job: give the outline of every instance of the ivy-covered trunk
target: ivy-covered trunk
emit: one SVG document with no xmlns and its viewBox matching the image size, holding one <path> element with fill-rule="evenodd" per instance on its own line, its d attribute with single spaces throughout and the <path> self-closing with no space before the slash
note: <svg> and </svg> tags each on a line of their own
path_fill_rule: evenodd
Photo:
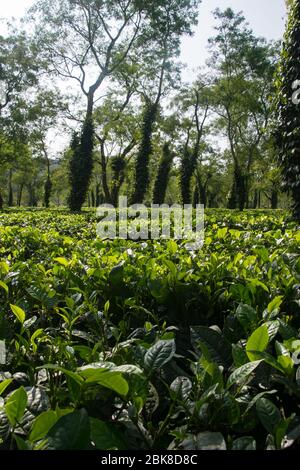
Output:
<svg viewBox="0 0 300 470">
<path fill-rule="evenodd" d="M 153 199 L 153 203 L 160 205 L 164 203 L 166 193 L 169 179 L 169 176 L 174 156 L 170 149 L 170 145 L 166 142 L 163 147 L 162 156 L 160 162 L 159 167 L 154 186 Z"/>
<path fill-rule="evenodd" d="M 278 191 L 277 189 L 273 189 L 271 193 L 271 208 L 275 210 L 276 209 L 278 208 Z"/>
<path fill-rule="evenodd" d="M 86 199 L 89 187 L 90 180 L 92 175 L 93 163 L 92 152 L 93 154 L 93 142 L 94 132 L 92 119 L 90 118 L 85 121 L 80 139 L 77 135 L 74 135 L 71 144 L 72 154 L 70 164 L 70 173 L 71 193 L 69 199 L 69 206 L 72 211 L 76 212 L 80 211 Z"/>
<path fill-rule="evenodd" d="M 300 221 L 300 189 L 298 188 L 297 190 L 293 191 L 293 198 L 294 202 L 293 209 L 293 215 L 295 220 Z"/>
<path fill-rule="evenodd" d="M 110 190 L 112 204 L 116 207 L 117 205 L 121 187 L 123 185 L 125 178 L 126 161 L 124 157 L 123 156 L 119 156 L 112 159 L 111 167 L 112 171 L 112 177 L 111 192 Z"/>
<path fill-rule="evenodd" d="M 149 180 L 149 166 L 150 156 L 152 152 L 152 136 L 158 110 L 158 102 L 153 103 L 149 100 L 147 100 L 144 111 L 142 131 L 142 137 L 135 164 L 135 172 L 134 187 L 131 199 L 131 204 L 143 203 L 148 188 Z"/>
<path fill-rule="evenodd" d="M 290 3 L 290 7 L 287 27 L 283 43 L 283 48 L 276 82 L 277 88 L 276 99 L 277 121 L 275 136 L 276 142 L 278 149 L 279 162 L 282 170 L 283 180 L 283 190 L 291 195 L 293 200 L 293 219 L 300 221 L 300 115 L 299 111 L 300 101 L 300 62 L 299 58 L 300 40 L 300 0 L 295 0 Z"/>
<path fill-rule="evenodd" d="M 181 162 L 180 175 L 180 179 L 181 199 L 183 204 L 191 204 L 192 200 L 191 193 L 191 182 L 194 171 L 196 167 L 197 162 L 192 152 L 187 148 L 185 148 L 183 156 Z"/>
<path fill-rule="evenodd" d="M 9 171 L 9 176 L 8 199 L 8 206 L 11 207 L 13 206 L 13 194 L 12 179 L 12 175 L 13 173 L 11 168 Z"/>
<path fill-rule="evenodd" d="M 235 165 L 233 180 L 231 192 L 228 204 L 228 209 L 239 209 L 240 211 L 244 210 L 246 203 L 247 195 L 245 183 L 245 178 L 243 175 L 239 166 Z"/>
<path fill-rule="evenodd" d="M 38 203 L 38 202 L 35 191 L 35 186 L 34 182 L 29 184 L 28 183 L 28 187 L 27 185 L 29 195 L 28 204 L 31 207 L 37 207 Z"/>
<path fill-rule="evenodd" d="M 105 197 L 105 202 L 109 204 L 111 204 L 111 196 L 108 183 L 107 172 L 107 163 L 105 155 L 104 146 L 104 142 L 102 142 L 101 145 L 101 162 L 100 160 L 101 168 L 101 178 L 102 186 Z"/>
<path fill-rule="evenodd" d="M 193 200 L 192 205 L 193 203 L 193 208 L 196 208 L 197 204 L 201 203 L 200 202 L 200 195 L 199 190 L 197 182 L 194 188 L 193 196 Z"/>
<path fill-rule="evenodd" d="M 102 205 L 104 201 L 104 197 L 103 194 L 100 189 L 101 189 L 99 183 L 97 183 L 96 186 L 96 207 L 98 207 L 101 203 Z"/>
<path fill-rule="evenodd" d="M 193 198 L 193 207 L 197 207 L 197 204 L 203 204 L 205 208 L 207 206 L 208 197 L 207 192 L 207 184 L 203 184 L 199 175 L 197 175 L 197 183 L 195 186 Z"/>
</svg>

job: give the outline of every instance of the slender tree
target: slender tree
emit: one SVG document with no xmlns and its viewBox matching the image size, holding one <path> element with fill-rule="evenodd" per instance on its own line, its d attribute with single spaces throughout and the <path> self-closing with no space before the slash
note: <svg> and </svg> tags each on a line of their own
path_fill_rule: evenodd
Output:
<svg viewBox="0 0 300 470">
<path fill-rule="evenodd" d="M 217 24 L 216 28 L 217 34 L 209 40 L 211 52 L 210 67 L 214 74 L 214 87 L 212 105 L 219 118 L 215 123 L 216 127 L 225 131 L 228 141 L 233 167 L 233 179 L 229 207 L 243 209 L 248 206 L 252 170 L 255 161 L 261 154 L 260 144 L 268 137 L 267 128 L 271 113 L 271 109 L 269 97 L 272 93 L 272 82 L 276 57 L 276 50 L 273 44 L 268 44 L 264 39 L 255 37 L 241 13 L 236 13 L 229 7 L 224 11 L 217 9 L 214 13 Z"/>
<path fill-rule="evenodd" d="M 25 33 L 18 33 L 8 28 L 8 34 L 4 37 L 0 34 L 0 173 L 4 173 L 6 164 L 14 162 L 13 156 L 8 150 L 9 142 L 18 141 L 22 130 L 20 123 L 20 110 L 19 103 L 21 100 L 20 96 L 38 83 L 37 72 L 36 50 L 32 43 L 28 38 Z M 11 185 L 9 185 L 9 195 L 8 199 L 9 205 L 12 201 L 13 194 Z M 0 195 L 0 211 L 3 207 L 3 203 L 4 197 Z"/>
<path fill-rule="evenodd" d="M 95 146 L 96 163 L 99 163 L 101 171 L 101 182 L 106 202 L 116 205 L 120 191 L 125 179 L 125 174 L 126 168 L 133 155 L 133 150 L 137 144 L 140 136 L 140 110 L 136 103 L 133 105 L 129 104 L 134 91 L 127 74 L 126 76 L 114 81 L 111 89 L 109 89 L 107 98 L 100 107 L 95 109 L 94 118 L 95 127 L 96 147 Z M 123 86 L 125 88 L 123 97 L 122 90 Z"/>
<path fill-rule="evenodd" d="M 192 34 L 192 26 L 197 23 L 197 7 L 201 0 L 169 0 L 166 2 L 163 1 L 153 5 L 152 16 L 152 26 L 156 34 L 153 36 L 148 48 L 143 48 L 140 56 L 142 60 L 141 87 L 145 105 L 141 140 L 135 163 L 134 188 L 131 197 L 131 203 L 143 203 L 149 184 L 149 164 L 152 151 L 152 140 L 156 122 L 159 114 L 160 104 L 163 97 L 173 88 L 177 87 L 180 80 L 179 71 L 175 59 L 179 55 L 180 47 L 180 39 L 183 34 Z M 145 90 L 145 82 L 148 86 L 148 90 Z"/>
<path fill-rule="evenodd" d="M 183 119 L 182 126 L 186 128 L 187 137 L 183 148 L 181 160 L 180 177 L 181 199 L 184 204 L 192 204 L 192 189 L 191 187 L 192 179 L 198 164 L 202 164 L 202 156 L 203 138 L 205 130 L 205 124 L 207 120 L 209 108 L 208 97 L 208 85 L 205 80 L 199 79 L 194 83 L 190 89 L 184 91 L 176 98 L 174 104 L 182 111 Z"/>
</svg>

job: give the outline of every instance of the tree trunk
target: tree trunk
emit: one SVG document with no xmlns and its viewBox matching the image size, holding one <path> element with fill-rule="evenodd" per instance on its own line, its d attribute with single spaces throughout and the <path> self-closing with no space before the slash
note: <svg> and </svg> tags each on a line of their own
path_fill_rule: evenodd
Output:
<svg viewBox="0 0 300 470">
<path fill-rule="evenodd" d="M 199 185 L 200 195 L 200 203 L 204 205 L 205 208 L 207 205 L 207 193 L 206 186 L 201 184 Z"/>
<path fill-rule="evenodd" d="M 17 204 L 19 208 L 21 206 L 22 196 L 23 191 L 24 183 L 22 182 L 19 187 L 18 195 L 17 200 Z"/>
<path fill-rule="evenodd" d="M 201 178 L 200 174 L 197 174 L 197 183 L 199 194 L 199 199 L 198 204 L 203 204 L 206 208 L 207 204 L 207 184 L 203 184 Z"/>
<path fill-rule="evenodd" d="M 153 103 L 148 100 L 145 107 L 142 128 L 142 138 L 135 164 L 135 176 L 134 189 L 131 198 L 131 204 L 143 203 L 148 188 L 149 180 L 149 162 L 152 151 L 152 136 L 158 110 L 158 102 Z"/>
<path fill-rule="evenodd" d="M 233 209 L 237 209 L 237 208 L 241 211 L 243 211 L 245 207 L 246 201 L 246 197 L 245 178 L 240 170 L 239 166 L 235 165 L 233 181 L 231 192 L 228 204 L 228 208 Z"/>
<path fill-rule="evenodd" d="M 246 192 L 245 197 L 245 208 L 248 209 L 249 209 L 250 202 L 249 200 L 250 198 L 249 191 L 250 193 L 249 188 L 249 182 L 247 176 L 246 178 L 246 183 L 245 194 Z"/>
<path fill-rule="evenodd" d="M 193 198 L 193 208 L 196 208 L 197 204 L 201 203 L 200 202 L 200 198 L 198 185 L 197 182 L 194 189 Z"/>
<path fill-rule="evenodd" d="M 13 196 L 12 179 L 12 175 L 13 173 L 11 168 L 9 171 L 9 179 L 8 196 L 8 206 L 11 207 L 13 206 Z"/>
<path fill-rule="evenodd" d="M 277 209 L 278 207 L 278 191 L 277 189 L 273 189 L 271 195 L 271 208 L 273 209 Z"/>
<path fill-rule="evenodd" d="M 292 209 L 293 217 L 294 220 L 300 222 L 300 186 L 298 182 L 298 185 L 293 189 L 292 193 L 293 201 L 293 205 Z"/>
<path fill-rule="evenodd" d="M 91 89 L 88 94 L 87 100 L 87 104 L 86 119 L 84 120 L 91 120 L 93 115 L 94 101 L 94 93 Z"/>
<path fill-rule="evenodd" d="M 81 209 L 86 199 L 93 170 L 93 159 L 94 137 L 93 117 L 94 99 L 94 94 L 98 87 L 95 85 L 90 88 L 87 99 L 87 110 L 81 133 L 80 139 L 73 139 L 71 146 L 73 145 L 73 155 L 70 164 L 70 173 L 71 193 L 69 197 L 69 206 L 72 211 L 77 212 L 81 211 Z"/>
<path fill-rule="evenodd" d="M 124 170 L 121 170 L 115 183 L 112 188 L 111 193 L 111 197 L 112 203 L 115 207 L 117 206 L 120 192 L 125 179 L 125 167 L 124 165 Z"/>
<path fill-rule="evenodd" d="M 1 192 L 1 189 L 0 191 L 0 210 L 3 210 L 3 200 Z"/>
<path fill-rule="evenodd" d="M 253 209 L 256 209 L 258 205 L 258 191 L 256 188 L 254 192 L 253 203 Z"/>
<path fill-rule="evenodd" d="M 230 148 L 233 160 L 234 166 L 234 172 L 233 183 L 230 197 L 228 207 L 232 209 L 238 208 L 242 211 L 245 207 L 246 197 L 246 186 L 245 177 L 242 172 L 238 158 L 235 146 L 235 142 L 233 130 L 232 119 L 229 109 L 226 109 L 228 118 L 227 133 L 230 145 Z"/>
<path fill-rule="evenodd" d="M 159 167 L 154 186 L 153 197 L 153 203 L 160 205 L 164 203 L 166 193 L 168 185 L 170 171 L 174 156 L 170 149 L 169 145 L 167 142 L 163 147 L 162 156 L 160 162 Z"/>
<path fill-rule="evenodd" d="M 197 162 L 188 147 L 185 147 L 181 162 L 180 175 L 180 179 L 181 199 L 183 204 L 191 204 L 191 182 L 192 178 Z"/>
<path fill-rule="evenodd" d="M 76 212 L 80 212 L 87 197 L 88 191 L 93 169 L 93 157 L 94 135 L 93 121 L 91 116 L 84 121 L 82 132 L 79 138 L 76 133 L 73 137 L 71 144 L 72 156 L 70 162 L 70 176 L 71 192 L 68 201 L 71 211 Z"/>
<path fill-rule="evenodd" d="M 111 203 L 111 196 L 110 191 L 108 186 L 107 171 L 107 164 L 105 156 L 105 155 L 101 150 L 101 177 L 102 185 L 105 197 L 105 202 L 109 204 Z"/>
<path fill-rule="evenodd" d="M 236 209 L 237 207 L 237 193 L 236 182 L 235 178 L 233 178 L 232 185 L 228 202 L 228 208 L 231 209 Z"/>
<path fill-rule="evenodd" d="M 32 183 L 31 183 L 27 185 L 28 191 L 28 196 L 29 194 L 28 203 L 29 207 L 37 207 L 37 200 L 35 192 L 35 185 Z"/>
<path fill-rule="evenodd" d="M 250 178 L 252 166 L 254 158 L 254 152 L 255 150 L 253 146 L 249 149 L 249 152 L 246 170 L 246 175 L 244 176 L 245 196 L 245 208 L 247 209 L 249 208 L 250 190 Z M 257 144 L 257 146 L 259 142 L 258 140 Z"/>
<path fill-rule="evenodd" d="M 93 189 L 92 189 L 90 193 L 90 202 L 92 207 L 95 207 L 95 201 L 96 203 L 95 197 L 95 193 Z"/>
<path fill-rule="evenodd" d="M 101 204 L 103 203 L 103 196 L 100 192 L 100 185 L 101 184 L 97 183 L 96 188 L 96 207 L 97 207 Z"/>
<path fill-rule="evenodd" d="M 44 206 L 47 208 L 49 208 L 50 204 L 50 200 L 52 188 L 51 174 L 50 171 L 50 162 L 45 149 L 44 151 L 47 164 L 47 178 L 44 187 Z"/>
</svg>

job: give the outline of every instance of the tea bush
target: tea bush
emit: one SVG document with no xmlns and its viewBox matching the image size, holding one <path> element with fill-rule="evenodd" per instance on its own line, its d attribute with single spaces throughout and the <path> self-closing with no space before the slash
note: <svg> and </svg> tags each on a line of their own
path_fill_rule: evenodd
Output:
<svg viewBox="0 0 300 470">
<path fill-rule="evenodd" d="M 282 211 L 248 211 L 244 213 L 222 210 L 209 210 L 206 214 L 204 247 L 196 252 L 188 252 L 183 242 L 172 240 L 145 241 L 103 240 L 96 237 L 96 215 L 87 211 L 78 216 L 61 211 L 22 211 L 1 213 L 0 221 L 0 449 L 225 449 L 242 450 L 299 448 L 300 426 L 300 230 Z"/>
</svg>

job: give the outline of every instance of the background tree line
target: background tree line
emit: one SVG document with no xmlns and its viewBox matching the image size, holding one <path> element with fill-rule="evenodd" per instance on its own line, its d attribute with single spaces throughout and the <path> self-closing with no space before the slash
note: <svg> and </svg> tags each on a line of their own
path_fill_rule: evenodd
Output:
<svg viewBox="0 0 300 470">
<path fill-rule="evenodd" d="M 289 207 L 290 200 L 286 193 L 290 192 L 294 203 L 298 198 L 299 166 L 290 171 L 292 155 L 283 160 L 288 151 L 282 139 L 287 124 L 281 119 L 287 103 L 291 114 L 299 111 L 283 100 L 282 88 L 291 86 L 291 79 L 298 79 L 296 68 L 287 80 L 287 69 L 282 71 L 288 54 L 279 55 L 280 45 L 255 36 L 242 14 L 229 9 L 214 11 L 215 35 L 208 40 L 209 60 L 190 83 L 183 83 L 181 78 L 180 47 L 182 35 L 191 34 L 198 20 L 199 0 L 53 0 L 37 0 L 22 22 L 22 31 L 11 26 L 0 42 L 0 206 L 68 205 L 74 211 L 79 211 L 84 205 L 95 206 L 103 202 L 116 204 L 120 194 L 127 195 L 131 203 L 203 203 L 207 207 L 249 208 L 270 207 Z M 299 38 L 294 30 L 299 26 L 299 0 L 290 4 L 290 17 L 283 50 L 292 36 L 294 41 L 287 51 L 290 55 Z M 58 151 L 57 136 L 64 136 L 65 148 Z"/>
</svg>

